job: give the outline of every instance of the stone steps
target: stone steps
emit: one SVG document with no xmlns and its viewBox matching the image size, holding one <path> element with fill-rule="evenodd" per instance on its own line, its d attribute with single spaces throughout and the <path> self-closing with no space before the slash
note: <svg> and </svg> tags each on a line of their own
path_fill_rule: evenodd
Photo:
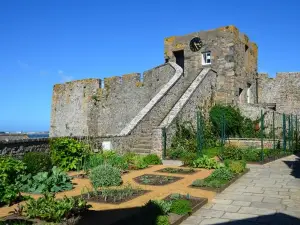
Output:
<svg viewBox="0 0 300 225">
<path fill-rule="evenodd" d="M 147 133 L 141 133 L 139 138 L 137 142 L 133 148 L 130 150 L 133 152 L 138 153 L 136 154 L 146 155 L 151 153 L 152 147 L 152 141 L 151 134 Z"/>
<path fill-rule="evenodd" d="M 132 148 L 131 151 L 132 152 L 136 153 L 137 154 L 143 154 L 141 155 L 145 154 L 146 155 L 151 153 L 151 149 L 136 148 Z"/>
</svg>

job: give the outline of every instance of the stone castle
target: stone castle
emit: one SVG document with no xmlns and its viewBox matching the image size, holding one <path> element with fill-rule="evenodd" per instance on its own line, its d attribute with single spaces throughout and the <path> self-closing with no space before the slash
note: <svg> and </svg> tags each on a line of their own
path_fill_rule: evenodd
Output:
<svg viewBox="0 0 300 225">
<path fill-rule="evenodd" d="M 269 78 L 267 74 L 261 74 L 257 72 L 258 50 L 257 45 L 249 40 L 248 36 L 242 33 L 234 26 L 227 26 L 212 30 L 197 32 L 182 36 L 172 36 L 164 39 L 164 51 L 165 63 L 143 73 L 143 81 L 140 73 L 134 73 L 116 77 L 104 78 L 104 85 L 102 79 L 88 79 L 69 82 L 55 85 L 53 90 L 50 137 L 75 136 L 90 136 L 95 137 L 109 148 L 140 153 L 153 153 L 162 154 L 162 128 L 165 128 L 169 138 L 173 135 L 176 120 L 190 120 L 195 121 L 197 111 L 200 107 L 206 114 L 212 105 L 216 103 L 231 104 L 239 107 L 244 115 L 256 120 L 262 108 L 266 114 L 271 112 L 299 114 L 300 104 L 300 73 L 278 73 L 276 78 Z"/>
</svg>

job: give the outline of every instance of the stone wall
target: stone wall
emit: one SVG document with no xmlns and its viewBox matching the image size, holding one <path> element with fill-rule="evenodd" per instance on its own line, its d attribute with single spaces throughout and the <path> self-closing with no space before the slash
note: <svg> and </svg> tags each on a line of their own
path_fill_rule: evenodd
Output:
<svg viewBox="0 0 300 225">
<path fill-rule="evenodd" d="M 277 73 L 275 78 L 270 78 L 267 74 L 259 73 L 259 86 L 258 91 L 259 99 L 259 103 L 276 103 L 276 111 L 282 113 L 291 114 L 295 114 L 300 115 L 300 72 L 293 72 L 289 73 Z"/>
<path fill-rule="evenodd" d="M 251 119 L 253 121 L 258 120 L 260 125 L 261 112 L 263 112 L 264 118 L 264 128 L 265 134 L 269 136 L 272 135 L 273 121 L 273 111 L 274 113 L 274 119 L 275 133 L 276 137 L 281 138 L 282 138 L 283 126 L 283 117 L 282 113 L 280 113 L 268 108 L 261 105 L 253 104 L 240 104 L 239 107 L 240 110 L 242 115 L 246 117 Z M 286 119 L 286 128 L 288 128 L 288 119 Z M 293 121 L 294 123 L 295 125 L 295 121 Z"/>
<path fill-rule="evenodd" d="M 143 82 L 142 84 L 137 75 L 128 75 L 122 77 L 122 83 L 119 78 L 117 82 L 110 81 L 110 87 L 109 94 L 104 94 L 108 91 L 105 84 L 104 90 L 100 89 L 98 90 L 103 93 L 99 97 L 99 101 L 90 104 L 90 113 L 88 117 L 89 130 L 89 134 L 95 136 L 101 136 L 109 134 L 115 135 L 120 133 L 122 130 L 146 105 L 175 74 L 175 69 L 169 64 L 165 64 L 145 72 L 143 78 Z"/>
<path fill-rule="evenodd" d="M 88 135 L 87 117 L 89 112 L 88 107 L 89 103 L 93 96 L 97 91 L 100 86 L 100 79 L 87 79 L 76 81 L 68 82 L 64 84 L 58 84 L 54 86 L 53 91 L 52 102 L 52 106 L 50 130 L 50 137 L 67 136 L 84 136 Z"/>
<path fill-rule="evenodd" d="M 153 69 L 149 70 L 144 73 L 144 78 L 142 83 L 139 73 L 128 74 L 121 77 L 104 78 L 104 88 L 100 79 L 91 79 L 76 81 L 55 85 L 53 92 L 50 137 L 67 136 L 89 136 L 117 135 L 151 99 L 161 88 L 165 84 L 171 79 L 175 72 L 174 68 L 168 64 L 164 64 Z"/>
<path fill-rule="evenodd" d="M 247 90 L 249 83 L 252 88 L 251 89 L 252 101 L 254 101 L 256 93 L 255 88 L 255 79 L 257 71 L 257 44 L 250 42 L 248 37 L 240 32 L 235 26 L 228 26 L 212 30 L 197 32 L 182 36 L 172 36 L 165 39 L 165 59 L 176 63 L 176 58 L 173 53 L 180 50 L 184 50 L 184 68 L 185 78 L 187 81 L 187 85 L 197 76 L 203 67 L 209 66 L 218 73 L 216 95 L 216 101 L 224 103 L 236 103 L 246 98 L 246 92 L 240 97 L 239 89 Z M 190 42 L 193 37 L 200 37 L 203 43 L 203 47 L 199 51 L 195 52 L 191 51 L 190 46 Z M 211 51 L 211 65 L 202 65 L 202 52 Z"/>
<path fill-rule="evenodd" d="M 261 140 L 259 139 L 252 139 L 234 138 L 236 139 L 231 138 L 231 139 L 226 140 L 226 143 L 232 145 L 245 149 L 250 148 L 261 149 Z M 264 139 L 263 144 L 263 148 L 268 149 L 273 149 L 274 143 L 274 141 L 270 139 Z M 282 140 L 280 139 L 275 139 L 275 148 L 280 147 L 278 148 L 282 147 Z"/>
<path fill-rule="evenodd" d="M 0 134 L 0 141 L 4 141 L 17 140 L 24 139 L 28 139 L 28 138 L 27 134 Z"/>
<path fill-rule="evenodd" d="M 47 138 L 42 138 L 40 139 L 28 139 L 16 140 L 4 141 L 0 141 L 0 156 L 9 155 L 16 157 L 22 157 L 25 153 L 30 152 L 48 152 L 49 150 L 49 139 Z"/>
</svg>

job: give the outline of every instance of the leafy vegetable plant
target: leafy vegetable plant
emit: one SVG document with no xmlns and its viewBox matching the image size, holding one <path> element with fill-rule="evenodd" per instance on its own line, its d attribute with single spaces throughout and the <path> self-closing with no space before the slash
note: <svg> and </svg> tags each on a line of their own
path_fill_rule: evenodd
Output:
<svg viewBox="0 0 300 225">
<path fill-rule="evenodd" d="M 201 157 L 200 157 L 197 159 L 193 161 L 193 167 L 200 168 L 211 169 L 215 169 L 220 167 L 219 163 L 213 158 L 209 158 L 208 156 L 204 155 Z"/>
<path fill-rule="evenodd" d="M 36 200 L 32 198 L 27 202 L 24 208 L 24 215 L 32 220 L 37 218 L 49 222 L 60 222 L 75 216 L 79 215 L 91 207 L 86 201 L 81 198 L 69 198 L 65 196 L 63 199 L 55 199 L 54 194 L 50 194 L 49 193 L 41 197 Z"/>
<path fill-rule="evenodd" d="M 18 180 L 17 184 L 20 188 L 20 190 L 24 192 L 35 193 L 39 193 L 54 192 L 54 193 L 72 189 L 73 185 L 72 186 L 71 178 L 64 172 L 60 169 L 56 167 L 53 167 L 51 171 L 52 172 L 41 172 L 33 176 L 30 174 L 21 176 Z"/>
</svg>

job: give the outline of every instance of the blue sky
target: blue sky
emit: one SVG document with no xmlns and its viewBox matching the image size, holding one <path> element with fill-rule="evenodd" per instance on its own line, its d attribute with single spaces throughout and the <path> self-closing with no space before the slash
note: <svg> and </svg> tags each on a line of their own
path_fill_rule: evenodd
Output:
<svg viewBox="0 0 300 225">
<path fill-rule="evenodd" d="M 226 25 L 235 25 L 259 45 L 259 72 L 269 72 L 273 77 L 277 71 L 300 71 L 300 38 L 300 19 L 299 15 L 300 5 L 299 0 L 272 1 L 268 0 L 255 0 L 251 1 L 229 0 L 202 1 L 198 0 L 166 1 L 156 0 L 130 1 L 118 0 L 112 1 L 42 0 L 1 0 L 0 5 L 0 93 L 1 99 L 0 122 L 0 130 L 19 131 L 40 131 L 49 129 L 51 105 L 52 88 L 54 84 L 63 82 L 71 79 L 96 78 L 101 78 L 133 72 L 142 72 L 163 63 L 163 38 L 172 35 L 181 35 L 195 31 L 211 29 Z"/>
</svg>

